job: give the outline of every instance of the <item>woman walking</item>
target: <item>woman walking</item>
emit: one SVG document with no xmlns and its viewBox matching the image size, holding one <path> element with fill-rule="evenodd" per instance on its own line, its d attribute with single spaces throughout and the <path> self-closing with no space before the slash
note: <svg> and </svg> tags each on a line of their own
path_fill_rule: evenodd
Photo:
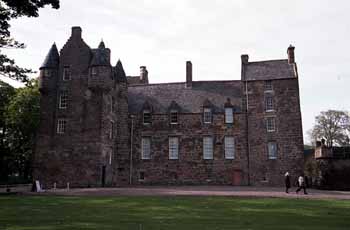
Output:
<svg viewBox="0 0 350 230">
<path fill-rule="evenodd" d="M 291 186 L 290 181 L 290 177 L 288 172 L 286 172 L 285 175 L 285 183 L 286 191 L 284 192 L 289 193 L 289 191 L 288 191 Z"/>
</svg>

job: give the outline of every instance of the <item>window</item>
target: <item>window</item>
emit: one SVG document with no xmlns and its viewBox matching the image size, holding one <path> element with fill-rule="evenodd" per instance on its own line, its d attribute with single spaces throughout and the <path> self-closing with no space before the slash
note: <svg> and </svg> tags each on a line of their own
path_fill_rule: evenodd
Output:
<svg viewBox="0 0 350 230">
<path fill-rule="evenodd" d="M 145 179 L 145 173 L 142 171 L 140 171 L 139 174 L 139 179 L 140 181 L 144 181 Z"/>
<path fill-rule="evenodd" d="M 111 120 L 110 125 L 109 138 L 112 139 L 113 139 L 114 135 L 114 122 L 112 121 Z"/>
<path fill-rule="evenodd" d="M 272 81 L 270 80 L 266 81 L 265 82 L 265 88 L 264 86 L 265 90 L 266 91 L 272 91 L 273 89 L 272 85 Z"/>
<path fill-rule="evenodd" d="M 149 110 L 144 110 L 143 113 L 143 123 L 146 124 L 150 124 L 151 122 L 151 114 Z"/>
<path fill-rule="evenodd" d="M 277 157 L 277 146 L 276 142 L 269 142 L 268 145 L 268 158 L 271 159 L 276 159 Z"/>
<path fill-rule="evenodd" d="M 267 129 L 268 132 L 274 132 L 275 130 L 275 117 L 267 117 L 266 121 Z"/>
<path fill-rule="evenodd" d="M 111 165 L 112 161 L 112 152 L 109 152 L 109 165 Z"/>
<path fill-rule="evenodd" d="M 61 91 L 60 93 L 59 104 L 59 108 L 61 109 L 65 109 L 67 108 L 68 100 L 68 92 L 66 91 Z"/>
<path fill-rule="evenodd" d="M 96 76 L 98 74 L 97 67 L 92 67 L 91 70 L 91 74 L 92 76 Z"/>
<path fill-rule="evenodd" d="M 51 71 L 48 69 L 43 69 L 42 72 L 43 77 L 50 77 L 51 75 Z"/>
<path fill-rule="evenodd" d="M 111 96 L 111 100 L 110 109 L 112 113 L 114 112 L 114 108 L 115 100 L 113 96 Z"/>
<path fill-rule="evenodd" d="M 141 149 L 142 147 L 141 152 L 141 159 L 150 159 L 150 138 L 148 137 L 144 137 L 142 138 Z"/>
<path fill-rule="evenodd" d="M 233 108 L 225 108 L 225 123 L 233 123 Z"/>
<path fill-rule="evenodd" d="M 230 137 L 226 136 L 224 142 L 225 140 L 225 158 L 228 159 L 234 159 L 235 157 L 235 152 L 234 137 Z"/>
<path fill-rule="evenodd" d="M 71 79 L 70 72 L 70 67 L 64 67 L 63 70 L 63 80 L 66 81 L 70 80 Z"/>
<path fill-rule="evenodd" d="M 169 159 L 178 159 L 179 144 L 178 137 L 169 137 Z"/>
<path fill-rule="evenodd" d="M 211 137 L 204 137 L 203 140 L 203 159 L 213 159 L 213 138 Z"/>
<path fill-rule="evenodd" d="M 273 111 L 274 109 L 273 102 L 273 98 L 272 96 L 268 96 L 266 97 L 265 98 L 265 110 L 268 111 Z"/>
<path fill-rule="evenodd" d="M 212 116 L 211 109 L 209 108 L 204 108 L 204 115 L 203 113 L 204 119 L 204 123 L 211 123 L 212 121 Z"/>
<path fill-rule="evenodd" d="M 60 134 L 64 134 L 66 131 L 66 127 L 67 123 L 66 119 L 58 119 L 57 126 L 57 133 Z"/>
<path fill-rule="evenodd" d="M 170 113 L 170 123 L 173 124 L 177 124 L 178 122 L 178 112 L 175 110 L 171 110 Z"/>
</svg>

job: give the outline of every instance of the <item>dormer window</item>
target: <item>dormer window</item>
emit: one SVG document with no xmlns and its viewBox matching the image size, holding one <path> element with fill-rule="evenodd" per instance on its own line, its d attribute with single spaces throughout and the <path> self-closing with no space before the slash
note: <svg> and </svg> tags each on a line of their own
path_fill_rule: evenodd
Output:
<svg viewBox="0 0 350 230">
<path fill-rule="evenodd" d="M 69 66 L 65 66 L 63 69 L 63 81 L 67 81 L 71 79 L 70 72 L 70 67 Z"/>
<path fill-rule="evenodd" d="M 51 72 L 50 69 L 43 69 L 42 72 L 42 76 L 45 77 L 50 77 L 51 76 Z"/>
<path fill-rule="evenodd" d="M 264 87 L 265 91 L 272 91 L 273 90 L 272 81 L 271 80 L 267 80 L 266 82 L 265 80 L 265 83 Z"/>
<path fill-rule="evenodd" d="M 144 110 L 143 113 L 143 124 L 150 124 L 151 122 L 151 114 L 150 110 Z"/>
<path fill-rule="evenodd" d="M 211 123 L 212 121 L 212 113 L 211 108 L 204 108 L 203 115 L 204 123 Z"/>
<path fill-rule="evenodd" d="M 178 122 L 178 111 L 176 110 L 171 110 L 170 113 L 170 123 L 173 124 L 177 124 Z"/>
</svg>

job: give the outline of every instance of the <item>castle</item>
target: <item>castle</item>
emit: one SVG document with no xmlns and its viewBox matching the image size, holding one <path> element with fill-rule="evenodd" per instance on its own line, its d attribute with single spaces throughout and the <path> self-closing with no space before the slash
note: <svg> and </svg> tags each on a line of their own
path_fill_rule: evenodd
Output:
<svg viewBox="0 0 350 230">
<path fill-rule="evenodd" d="M 110 51 L 102 41 L 96 50 L 91 48 L 82 40 L 82 31 L 80 27 L 73 27 L 71 36 L 59 53 L 55 44 L 51 48 L 40 70 L 39 85 L 41 96 L 40 126 L 38 130 L 33 167 L 33 176 L 47 188 L 53 187 L 54 182 L 60 188 L 69 183 L 73 187 L 106 186 L 120 186 L 146 184 L 206 184 L 229 185 L 282 185 L 286 170 L 295 177 L 303 171 L 303 141 L 297 68 L 294 56 L 294 47 L 289 46 L 287 51 L 288 59 L 250 62 L 248 55 L 242 55 L 241 80 L 217 81 L 192 81 L 192 65 L 189 60 L 186 64 L 186 81 L 177 83 L 149 84 L 147 68 L 141 65 L 139 76 L 126 76 L 120 60 L 113 66 L 110 61 Z"/>
</svg>

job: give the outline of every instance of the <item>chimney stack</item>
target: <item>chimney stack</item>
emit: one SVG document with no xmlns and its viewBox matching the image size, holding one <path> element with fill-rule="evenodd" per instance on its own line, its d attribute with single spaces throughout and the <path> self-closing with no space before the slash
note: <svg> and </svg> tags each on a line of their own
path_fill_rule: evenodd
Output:
<svg viewBox="0 0 350 230">
<path fill-rule="evenodd" d="M 241 54 L 241 60 L 242 64 L 248 64 L 249 60 L 249 56 L 247 54 L 243 54 L 242 56 Z"/>
<path fill-rule="evenodd" d="M 72 32 L 71 37 L 76 38 L 81 38 L 82 36 L 82 31 L 81 27 L 77 26 L 73 27 L 72 28 Z"/>
<path fill-rule="evenodd" d="M 146 66 L 140 66 L 140 81 L 144 83 L 145 83 L 147 82 L 148 84 L 148 70 L 147 72 Z"/>
<path fill-rule="evenodd" d="M 295 48 L 294 46 L 290 45 L 287 50 L 288 58 L 288 63 L 290 64 L 294 64 L 295 62 L 294 50 Z"/>
<path fill-rule="evenodd" d="M 187 88 L 191 88 L 192 86 L 192 65 L 191 61 L 187 61 L 186 64 L 186 86 Z"/>
</svg>

